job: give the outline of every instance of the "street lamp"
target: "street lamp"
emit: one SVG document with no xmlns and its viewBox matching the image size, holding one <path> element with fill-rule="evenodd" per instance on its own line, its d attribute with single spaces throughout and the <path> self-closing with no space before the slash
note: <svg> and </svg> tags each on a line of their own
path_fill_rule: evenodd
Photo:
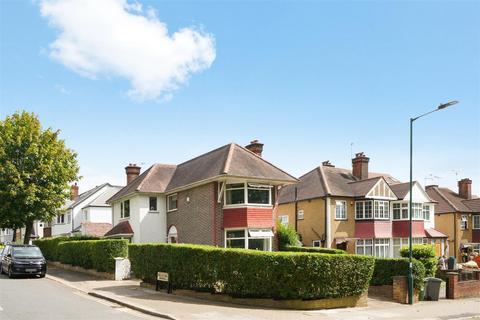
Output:
<svg viewBox="0 0 480 320">
<path fill-rule="evenodd" d="M 412 218 L 413 214 L 412 209 L 412 189 L 413 185 L 412 176 L 413 175 L 412 170 L 413 166 L 412 162 L 413 154 L 413 122 L 418 119 L 437 111 L 439 111 L 454 105 L 459 102 L 454 100 L 440 105 L 435 109 L 416 117 L 410 119 L 410 169 L 409 192 L 409 261 L 408 284 L 408 303 L 413 305 L 413 277 L 412 254 Z"/>
</svg>

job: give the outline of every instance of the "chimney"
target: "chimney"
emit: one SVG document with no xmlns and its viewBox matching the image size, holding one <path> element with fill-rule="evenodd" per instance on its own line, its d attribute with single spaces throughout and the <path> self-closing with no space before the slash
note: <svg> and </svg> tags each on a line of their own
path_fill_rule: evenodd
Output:
<svg viewBox="0 0 480 320">
<path fill-rule="evenodd" d="M 71 185 L 71 192 L 70 199 L 73 201 L 77 199 L 79 195 L 79 188 L 77 184 L 78 183 L 73 183 L 75 184 Z"/>
<path fill-rule="evenodd" d="M 336 167 L 328 160 L 322 162 L 322 166 L 332 167 Z"/>
<path fill-rule="evenodd" d="M 461 179 L 463 180 L 458 181 L 458 193 L 461 198 L 467 199 L 471 199 L 472 195 L 471 194 L 471 188 L 472 180 L 468 178 Z"/>
<path fill-rule="evenodd" d="M 356 154 L 355 158 L 352 159 L 352 174 L 360 180 L 368 179 L 368 168 L 369 158 L 365 156 L 363 152 L 361 152 Z"/>
<path fill-rule="evenodd" d="M 135 164 L 130 163 L 129 165 L 125 167 L 125 170 L 127 178 L 127 185 L 140 175 L 140 171 L 141 167 L 140 167 Z"/>
<path fill-rule="evenodd" d="M 259 142 L 258 140 L 252 140 L 249 145 L 248 145 L 244 147 L 254 153 L 260 157 L 262 157 L 263 148 L 264 144 Z"/>
</svg>

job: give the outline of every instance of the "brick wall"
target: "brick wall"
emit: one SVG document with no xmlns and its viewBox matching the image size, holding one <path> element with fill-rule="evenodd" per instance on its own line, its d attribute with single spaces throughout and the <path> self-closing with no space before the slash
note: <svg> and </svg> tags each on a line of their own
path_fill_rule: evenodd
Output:
<svg viewBox="0 0 480 320">
<path fill-rule="evenodd" d="M 404 304 L 408 304 L 408 281 L 406 276 L 394 276 L 393 279 L 393 300 L 396 302 Z M 419 302 L 418 301 L 418 294 L 417 290 L 414 290 L 413 301 L 415 303 Z"/>
<path fill-rule="evenodd" d="M 446 293 L 447 299 L 454 299 L 474 297 L 480 297 L 480 271 L 474 271 L 474 280 L 463 281 L 459 281 L 459 274 L 456 272 L 451 272 L 447 273 L 447 284 Z"/>
</svg>

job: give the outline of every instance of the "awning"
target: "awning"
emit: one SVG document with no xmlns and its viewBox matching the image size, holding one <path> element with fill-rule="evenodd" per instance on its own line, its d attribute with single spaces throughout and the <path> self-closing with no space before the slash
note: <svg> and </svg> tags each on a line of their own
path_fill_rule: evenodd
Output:
<svg viewBox="0 0 480 320">
<path fill-rule="evenodd" d="M 445 234 L 435 229 L 431 228 L 426 228 L 425 231 L 426 237 L 429 238 L 447 238 L 449 237 Z"/>
<path fill-rule="evenodd" d="M 127 220 L 120 222 L 107 232 L 106 232 L 104 236 L 107 237 L 129 237 L 133 236 L 133 230 L 131 226 Z"/>
<path fill-rule="evenodd" d="M 344 238 L 336 238 L 335 240 L 336 244 L 341 244 L 346 242 L 348 241 Z"/>
<path fill-rule="evenodd" d="M 269 237 L 273 237 L 274 235 L 271 229 L 250 229 L 248 230 L 250 238 L 251 237 L 262 237 L 264 238 Z"/>
</svg>

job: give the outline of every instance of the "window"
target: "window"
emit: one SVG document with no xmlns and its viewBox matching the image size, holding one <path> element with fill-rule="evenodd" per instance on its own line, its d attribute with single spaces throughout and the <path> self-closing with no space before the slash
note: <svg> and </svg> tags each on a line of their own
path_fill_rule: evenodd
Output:
<svg viewBox="0 0 480 320">
<path fill-rule="evenodd" d="M 84 221 L 88 221 L 88 211 L 86 210 L 83 211 L 84 217 Z"/>
<path fill-rule="evenodd" d="M 346 201 L 336 201 L 335 215 L 335 219 L 340 220 L 345 220 L 347 219 L 346 210 Z"/>
<path fill-rule="evenodd" d="M 374 203 L 374 215 L 375 219 L 389 219 L 389 202 L 387 201 L 379 201 L 375 200 Z"/>
<path fill-rule="evenodd" d="M 304 210 L 298 210 L 297 215 L 297 220 L 303 220 L 304 218 Z"/>
<path fill-rule="evenodd" d="M 273 232 L 269 229 L 239 229 L 237 230 L 226 230 L 225 235 L 225 246 L 228 248 L 242 248 L 254 250 L 269 251 L 271 250 L 271 240 L 273 236 Z"/>
<path fill-rule="evenodd" d="M 178 199 L 177 194 L 172 194 L 167 197 L 167 211 L 173 211 L 178 209 Z"/>
<path fill-rule="evenodd" d="M 394 203 L 393 206 L 393 218 L 394 220 L 398 220 L 401 219 L 401 204 L 399 203 Z"/>
<path fill-rule="evenodd" d="M 473 219 L 472 217 L 473 223 L 473 229 L 480 229 L 480 215 L 473 215 Z"/>
<path fill-rule="evenodd" d="M 226 187 L 226 198 L 225 200 L 227 205 L 242 204 L 246 203 L 245 202 L 245 198 L 244 183 L 241 183 L 237 184 L 227 184 Z"/>
<path fill-rule="evenodd" d="M 423 219 L 427 221 L 431 220 L 430 219 L 430 205 L 426 204 L 424 204 L 423 207 Z"/>
<path fill-rule="evenodd" d="M 157 197 L 149 197 L 149 210 L 152 211 L 157 211 Z"/>
<path fill-rule="evenodd" d="M 407 238 L 394 238 L 393 241 L 393 254 L 394 258 L 398 258 L 402 256 L 400 254 L 400 250 L 404 247 L 408 247 L 409 245 L 409 239 Z M 412 238 L 412 245 L 419 244 L 423 244 L 424 241 L 423 238 Z"/>
<path fill-rule="evenodd" d="M 390 256 L 390 239 L 385 239 L 387 238 L 383 239 L 375 239 L 375 257 L 385 258 Z"/>
<path fill-rule="evenodd" d="M 473 252 L 476 252 L 480 254 L 480 244 L 478 243 L 476 244 L 472 244 L 472 248 Z"/>
<path fill-rule="evenodd" d="M 401 219 L 409 219 L 409 215 L 408 212 L 409 210 L 408 203 L 403 203 L 401 204 L 402 210 L 401 208 L 402 214 Z"/>
<path fill-rule="evenodd" d="M 172 225 L 169 229 L 168 233 L 167 238 L 168 243 L 177 243 L 178 241 L 178 232 L 176 227 Z"/>
<path fill-rule="evenodd" d="M 288 215 L 280 215 L 278 218 L 280 223 L 283 225 L 287 226 L 288 224 L 288 219 L 289 221 L 288 217 L 289 219 Z"/>
<path fill-rule="evenodd" d="M 226 231 L 226 247 L 229 248 L 245 248 L 245 229 L 240 229 L 242 230 L 230 230 Z"/>
<path fill-rule="evenodd" d="M 272 201 L 271 197 L 272 195 L 271 188 L 273 187 L 269 185 L 256 184 L 252 183 L 236 183 L 232 184 L 227 184 L 225 190 L 225 204 L 228 205 L 249 204 L 266 205 L 271 205 Z"/>
<path fill-rule="evenodd" d="M 124 200 L 126 201 L 121 202 L 121 218 L 128 218 L 130 215 L 130 201 L 128 200 Z"/>
<path fill-rule="evenodd" d="M 321 240 L 316 240 L 312 241 L 312 246 L 315 247 L 321 247 Z"/>
<path fill-rule="evenodd" d="M 356 201 L 355 210 L 355 215 L 356 219 L 371 219 L 373 218 L 372 211 L 372 202 L 371 200 L 369 201 Z"/>
<path fill-rule="evenodd" d="M 423 207 L 421 203 L 412 203 L 413 218 L 411 219 L 419 220 L 423 220 Z"/>
<path fill-rule="evenodd" d="M 67 222 L 68 224 L 71 223 L 71 213 L 69 213 L 65 216 L 67 217 Z"/>
<path fill-rule="evenodd" d="M 357 254 L 366 255 L 373 255 L 373 240 L 371 239 L 358 239 L 356 242 L 356 252 Z"/>
<path fill-rule="evenodd" d="M 57 224 L 64 224 L 65 222 L 65 214 L 61 214 L 57 216 Z"/>
<path fill-rule="evenodd" d="M 254 184 L 248 183 L 248 203 L 251 204 L 270 204 L 270 192 L 271 186 L 269 186 Z"/>
<path fill-rule="evenodd" d="M 462 215 L 461 218 L 460 225 L 460 229 L 463 230 L 467 230 L 468 228 L 468 216 L 466 215 Z"/>
</svg>

